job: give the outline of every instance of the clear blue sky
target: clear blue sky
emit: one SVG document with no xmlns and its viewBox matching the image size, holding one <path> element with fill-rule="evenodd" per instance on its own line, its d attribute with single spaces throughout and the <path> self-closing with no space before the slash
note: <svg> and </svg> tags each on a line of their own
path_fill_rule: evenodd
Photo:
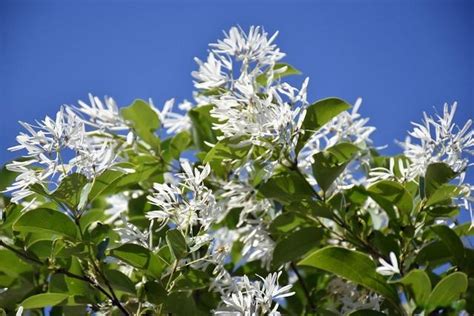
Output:
<svg viewBox="0 0 474 316">
<path fill-rule="evenodd" d="M 17 120 L 31 121 L 54 114 L 61 104 L 87 98 L 87 93 L 113 96 L 121 105 L 127 105 L 135 98 L 153 98 L 157 105 L 174 96 L 179 100 L 191 97 L 192 83 L 190 73 L 195 67 L 193 56 L 205 57 L 207 44 L 222 36 L 221 31 L 237 23 L 246 28 L 251 24 L 262 25 L 270 32 L 281 31 L 277 42 L 287 54 L 286 60 L 311 77 L 309 93 L 312 99 L 336 95 L 352 102 L 360 95 L 364 100 L 362 111 L 378 129 L 374 137 L 376 145 L 389 144 L 391 153 L 398 149 L 392 139 L 403 139 L 411 121 L 419 121 L 423 110 L 431 111 L 435 105 L 440 109 L 444 102 L 459 101 L 458 122 L 473 117 L 474 1 L 381 1 L 238 1 L 224 0 L 208 2 L 202 0 L 182 2 L 176 1 L 84 1 L 58 0 L 52 1 L 0 0 L 0 163 L 15 157 L 5 149 L 14 144 L 16 135 L 20 130 Z"/>
</svg>

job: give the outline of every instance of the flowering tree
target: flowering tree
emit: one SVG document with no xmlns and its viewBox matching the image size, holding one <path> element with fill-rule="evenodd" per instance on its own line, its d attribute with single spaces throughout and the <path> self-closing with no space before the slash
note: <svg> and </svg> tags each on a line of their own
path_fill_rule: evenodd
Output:
<svg viewBox="0 0 474 316">
<path fill-rule="evenodd" d="M 406 140 L 400 143 L 403 152 L 391 158 L 380 154 L 369 139 L 375 129 L 358 112 L 361 100 L 352 105 L 338 97 L 309 102 L 307 98 L 308 78 L 298 89 L 284 80 L 299 71 L 281 61 L 285 56 L 274 43 L 277 33 L 270 37 L 262 28 L 252 26 L 248 32 L 233 26 L 223 39 L 211 45 L 207 61 L 196 60 L 199 69 L 192 73 L 196 90 L 193 102 L 183 101 L 174 113 L 172 99 L 159 110 L 149 101 L 138 100 L 120 110 L 112 98 L 89 97 L 89 101 L 61 107 L 55 118 L 48 117 L 33 124 L 20 122 L 26 131 L 17 136 L 18 145 L 9 150 L 23 152 L 21 157 L 2 168 L 0 186 L 4 193 L 0 200 L 0 304 L 4 314 L 42 314 L 48 309 L 52 315 L 171 315 L 307 315 L 452 315 L 474 313 L 474 250 L 468 246 L 473 225 L 456 221 L 460 212 L 471 211 L 472 187 L 464 181 L 474 140 L 470 120 L 461 128 L 453 124 L 456 103 L 434 117 L 425 114 L 422 123 L 416 123 Z"/>
</svg>

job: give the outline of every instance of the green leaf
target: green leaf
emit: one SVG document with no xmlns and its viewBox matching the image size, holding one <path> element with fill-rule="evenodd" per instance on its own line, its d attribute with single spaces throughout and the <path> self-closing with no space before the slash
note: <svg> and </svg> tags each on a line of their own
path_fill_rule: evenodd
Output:
<svg viewBox="0 0 474 316">
<path fill-rule="evenodd" d="M 111 250 L 111 255 L 139 269 L 144 270 L 148 272 L 154 277 L 159 278 L 164 268 L 163 262 L 153 253 L 149 250 L 139 245 L 135 244 L 124 244 L 117 248 Z"/>
<path fill-rule="evenodd" d="M 303 216 L 295 212 L 286 212 L 277 216 L 271 223 L 269 229 L 272 235 L 279 236 L 288 233 L 298 227 L 305 225 L 307 221 Z"/>
<path fill-rule="evenodd" d="M 209 277 L 205 272 L 198 270 L 189 270 L 179 276 L 174 282 L 175 286 L 174 287 L 176 291 L 182 291 L 202 289 L 208 287 Z"/>
<path fill-rule="evenodd" d="M 170 157 L 165 160 L 169 161 L 175 159 L 179 159 L 182 152 L 188 149 L 192 142 L 191 134 L 187 131 L 183 131 L 168 139 L 162 143 L 162 147 L 164 152 L 163 156 L 164 155 L 168 154 Z"/>
<path fill-rule="evenodd" d="M 166 297 L 165 302 L 165 308 L 166 312 L 172 315 L 180 316 L 199 315 L 196 305 L 191 292 L 172 292 Z"/>
<path fill-rule="evenodd" d="M 461 194 L 462 191 L 460 187 L 453 185 L 448 184 L 444 184 L 437 188 L 427 200 L 425 206 L 425 207 L 429 207 L 438 204 L 443 204 L 443 205 L 452 203 L 451 202 L 452 198 L 456 197 Z"/>
<path fill-rule="evenodd" d="M 303 176 L 299 172 L 292 170 L 284 169 L 265 182 L 259 185 L 258 190 L 266 197 L 277 201 L 283 204 L 288 204 L 292 202 L 297 202 L 303 199 L 307 199 L 312 197 L 314 193 L 312 188 Z"/>
<path fill-rule="evenodd" d="M 301 72 L 290 65 L 285 63 L 278 63 L 274 65 L 273 70 L 278 70 L 282 71 L 275 74 L 274 73 L 273 80 L 277 80 L 284 77 L 292 75 L 297 75 L 301 74 Z M 264 73 L 257 76 L 256 81 L 259 85 L 266 86 L 268 82 L 269 77 L 268 79 L 267 73 Z M 283 71 L 280 70 L 285 67 L 287 68 Z"/>
<path fill-rule="evenodd" d="M 206 151 L 210 149 L 206 142 L 213 144 L 217 143 L 216 131 L 212 129 L 212 124 L 218 121 L 212 117 L 211 118 L 210 112 L 213 107 L 212 105 L 205 105 L 194 108 L 187 113 L 191 119 L 192 123 L 192 135 L 194 144 L 201 150 Z"/>
<path fill-rule="evenodd" d="M 170 230 L 166 232 L 166 239 L 167 243 L 176 259 L 180 259 L 184 257 L 186 255 L 187 251 L 187 247 L 185 239 L 180 230 L 174 229 L 175 230 Z"/>
<path fill-rule="evenodd" d="M 0 192 L 4 190 L 14 181 L 18 174 L 15 172 L 11 171 L 6 168 L 6 166 L 3 166 L 0 170 Z"/>
<path fill-rule="evenodd" d="M 78 232 L 75 223 L 66 214 L 52 209 L 40 208 L 41 209 L 36 209 L 26 212 L 13 224 L 13 228 L 15 231 L 28 232 L 42 232 L 51 233 L 76 239 Z"/>
<path fill-rule="evenodd" d="M 387 315 L 383 313 L 378 311 L 365 309 L 361 309 L 349 313 L 347 316 L 385 316 Z"/>
<path fill-rule="evenodd" d="M 428 312 L 432 311 L 438 307 L 444 307 L 448 306 L 460 298 L 461 295 L 467 290 L 468 284 L 468 280 L 466 274 L 459 272 L 455 272 L 443 278 L 435 287 L 431 293 L 428 300 L 427 304 L 427 308 Z"/>
<path fill-rule="evenodd" d="M 69 296 L 68 294 L 60 293 L 42 293 L 44 294 L 39 294 L 31 296 L 27 298 L 20 304 L 23 308 L 28 309 L 38 308 L 50 306 L 54 306 L 59 304 L 66 300 Z"/>
<path fill-rule="evenodd" d="M 425 195 L 428 199 L 438 188 L 452 180 L 456 175 L 456 174 L 447 164 L 439 162 L 441 163 L 435 163 L 428 165 L 426 173 L 424 179 L 424 189 Z"/>
<path fill-rule="evenodd" d="M 359 150 L 358 147 L 349 143 L 340 143 L 314 155 L 313 157 L 314 161 L 312 168 L 314 177 L 323 191 L 327 191 L 336 178 L 342 173 L 347 165 L 355 156 Z"/>
<path fill-rule="evenodd" d="M 435 241 L 428 244 L 422 248 L 417 255 L 415 260 L 418 264 L 423 265 L 428 265 L 431 267 L 435 267 L 451 260 L 452 256 L 450 251 L 444 243 L 440 241 Z"/>
<path fill-rule="evenodd" d="M 456 264 L 459 266 L 462 266 L 465 256 L 464 246 L 461 240 L 458 236 L 453 230 L 448 227 L 444 225 L 439 225 L 431 227 L 431 228 L 446 246 L 449 251 L 452 255 Z"/>
<path fill-rule="evenodd" d="M 391 219 L 397 218 L 395 210 L 395 206 L 401 213 L 400 215 L 408 215 L 411 211 L 413 207 L 413 201 L 412 197 L 406 189 L 400 184 L 394 181 L 387 180 L 383 180 L 376 183 L 369 187 L 367 191 L 372 198 L 387 212 Z"/>
<path fill-rule="evenodd" d="M 152 146 L 153 149 L 158 150 L 160 149 L 160 139 L 153 133 L 160 127 L 160 123 L 158 115 L 151 107 L 148 103 L 143 100 L 137 99 L 129 106 L 125 108 L 121 109 L 121 114 L 124 119 L 129 122 L 129 123 L 139 137 L 147 143 Z"/>
<path fill-rule="evenodd" d="M 89 202 L 94 200 L 101 195 L 113 190 L 122 178 L 126 176 L 122 171 L 112 170 L 106 170 L 100 175 L 96 178 L 89 194 Z"/>
<path fill-rule="evenodd" d="M 424 307 L 426 304 L 431 292 L 431 282 L 429 277 L 425 271 L 417 269 L 412 270 L 406 275 L 401 279 L 395 282 L 400 283 L 406 287 L 417 304 L 417 306 Z"/>
<path fill-rule="evenodd" d="M 345 101 L 341 99 L 337 98 L 327 98 L 318 101 L 307 108 L 306 115 L 302 124 L 302 128 L 304 132 L 299 138 L 295 150 L 297 155 L 301 149 L 302 149 L 306 142 L 315 132 L 332 119 L 342 112 L 352 107 Z"/>
<path fill-rule="evenodd" d="M 318 246 L 324 233 L 321 229 L 314 227 L 304 227 L 286 235 L 280 240 L 276 244 L 273 254 L 272 265 L 275 269 L 283 264 L 298 259 L 312 249 Z"/>
<path fill-rule="evenodd" d="M 106 278 L 114 289 L 122 291 L 128 293 L 132 294 L 136 294 L 136 291 L 134 283 L 123 273 L 117 270 L 113 270 L 107 269 L 108 270 L 104 270 L 104 273 Z"/>
<path fill-rule="evenodd" d="M 387 284 L 384 278 L 376 272 L 376 265 L 368 256 L 362 253 L 355 251 L 335 246 L 329 246 L 315 251 L 299 262 L 299 265 L 311 266 L 337 275 L 348 280 L 366 287 L 384 296 L 393 303 L 397 303 L 399 299 L 396 289 L 391 285 Z"/>
<path fill-rule="evenodd" d="M 242 159 L 246 157 L 249 151 L 250 146 L 241 146 L 240 144 L 241 138 L 234 139 L 232 138 L 226 138 L 216 143 L 207 154 L 204 160 L 204 163 L 208 163 L 215 160 L 221 161 L 226 159 L 229 160 Z"/>
<path fill-rule="evenodd" d="M 301 200 L 293 202 L 285 206 L 287 210 L 292 212 L 296 212 L 306 217 L 310 216 L 315 217 L 321 217 L 325 218 L 332 219 L 334 214 L 332 208 L 327 204 L 321 201 L 317 201 L 305 199 L 301 199 Z"/>
<path fill-rule="evenodd" d="M 62 180 L 58 188 L 53 192 L 49 195 L 55 200 L 61 202 L 67 205 L 71 210 L 77 210 L 77 208 L 80 203 L 81 197 L 81 193 L 84 187 L 88 182 L 87 178 L 83 175 L 78 173 L 73 173 Z"/>
</svg>

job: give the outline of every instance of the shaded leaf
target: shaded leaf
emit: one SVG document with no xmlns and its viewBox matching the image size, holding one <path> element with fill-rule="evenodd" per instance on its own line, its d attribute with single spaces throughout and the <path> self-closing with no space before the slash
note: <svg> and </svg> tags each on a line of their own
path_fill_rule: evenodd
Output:
<svg viewBox="0 0 474 316">
<path fill-rule="evenodd" d="M 324 125 L 339 114 L 344 111 L 351 107 L 347 102 L 341 99 L 337 98 L 327 98 L 318 101 L 308 106 L 307 110 L 306 115 L 302 124 L 302 128 L 304 132 L 299 138 L 295 150 L 297 154 L 298 154 L 305 144 L 308 139 L 318 130 Z"/>
<path fill-rule="evenodd" d="M 327 191 L 336 178 L 343 172 L 347 165 L 355 156 L 359 150 L 358 147 L 349 143 L 340 143 L 329 148 L 322 152 L 317 153 L 313 156 L 314 162 L 312 166 L 313 174 L 316 180 L 323 191 Z"/>
<path fill-rule="evenodd" d="M 387 284 L 384 278 L 376 272 L 376 264 L 366 255 L 356 251 L 334 246 L 329 246 L 322 249 L 317 250 L 309 255 L 299 262 L 300 265 L 312 266 L 337 275 L 348 280 L 366 287 L 378 293 L 383 295 L 393 303 L 397 303 L 399 299 L 396 289 L 391 285 Z"/>
<path fill-rule="evenodd" d="M 68 294 L 60 293 L 42 293 L 44 294 L 39 294 L 31 296 L 27 298 L 20 304 L 23 308 L 27 309 L 38 308 L 49 306 L 54 306 L 59 304 L 66 300 L 69 296 Z"/>
<path fill-rule="evenodd" d="M 324 232 L 320 228 L 312 227 L 304 227 L 300 229 L 287 234 L 283 238 L 277 242 L 273 254 L 272 267 L 277 268 L 283 264 L 298 259 L 312 249 L 319 245 Z"/>
<path fill-rule="evenodd" d="M 68 237 L 74 239 L 77 237 L 78 231 L 74 222 L 64 213 L 50 209 L 41 208 L 25 212 L 13 225 L 13 229 L 17 231 L 28 232 L 42 232 L 51 233 Z"/>
<path fill-rule="evenodd" d="M 430 295 L 427 303 L 428 311 L 431 311 L 438 307 L 444 307 L 448 306 L 460 298 L 461 295 L 466 291 L 468 286 L 468 282 L 466 274 L 459 272 L 455 272 L 445 277 L 437 284 L 433 290 Z"/>
</svg>

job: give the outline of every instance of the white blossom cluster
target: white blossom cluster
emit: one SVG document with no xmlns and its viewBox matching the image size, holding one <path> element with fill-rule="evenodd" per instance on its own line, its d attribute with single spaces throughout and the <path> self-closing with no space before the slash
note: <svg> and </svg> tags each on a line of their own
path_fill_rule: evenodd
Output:
<svg viewBox="0 0 474 316">
<path fill-rule="evenodd" d="M 298 131 L 301 121 L 304 116 L 304 108 L 307 104 L 306 95 L 308 80 L 304 81 L 300 90 L 276 79 L 287 70 L 289 66 L 275 67 L 284 56 L 274 43 L 277 33 L 270 38 L 266 32 L 259 27 L 251 27 L 248 34 L 238 27 L 232 27 L 224 39 L 210 45 L 210 51 L 206 62 L 196 59 L 200 69 L 192 73 L 198 93 L 206 95 L 203 101 L 214 105 L 210 114 L 218 120 L 213 127 L 222 133 L 222 138 L 240 138 L 243 145 L 250 144 L 268 149 L 268 156 L 277 148 L 283 148 L 291 146 L 293 137 Z"/>
<path fill-rule="evenodd" d="M 91 106 L 79 101 L 80 107 L 65 106 L 61 107 L 54 119 L 47 116 L 44 120 L 32 124 L 20 122 L 27 132 L 20 133 L 17 137 L 18 145 L 11 147 L 11 151 L 25 150 L 26 154 L 22 159 L 11 162 L 7 165 L 7 169 L 19 174 L 14 183 L 5 190 L 12 193 L 12 201 L 16 203 L 26 198 L 32 194 L 31 185 L 41 185 L 45 189 L 55 189 L 63 178 L 74 172 L 81 173 L 91 180 L 113 165 L 117 158 L 118 143 L 105 131 L 109 129 L 126 129 L 118 113 L 118 109 L 112 98 L 105 98 L 105 106 L 98 98 L 90 96 Z M 86 126 L 92 126 L 94 130 L 88 130 Z M 87 117 L 83 118 L 81 114 Z"/>
<path fill-rule="evenodd" d="M 155 183 L 153 187 L 154 191 L 153 195 L 148 197 L 150 203 L 158 207 L 159 210 L 150 211 L 145 216 L 152 221 L 157 221 L 164 225 L 171 223 L 183 231 L 190 232 L 193 226 L 199 223 L 204 230 L 208 229 L 210 225 L 218 221 L 222 213 L 213 193 L 205 186 L 203 182 L 210 173 L 210 166 L 206 165 L 201 171 L 195 167 L 193 170 L 188 160 L 184 160 L 180 163 L 184 173 L 177 175 L 183 180 L 178 186 L 167 183 Z"/>
<path fill-rule="evenodd" d="M 363 309 L 381 311 L 381 305 L 383 298 L 375 293 L 372 293 L 366 290 L 359 288 L 355 283 L 348 282 L 336 277 L 329 282 L 328 288 L 328 292 L 331 293 L 339 307 L 337 311 L 343 315 L 359 309 Z"/>
<path fill-rule="evenodd" d="M 269 315 L 276 316 L 281 315 L 278 311 L 279 304 L 278 301 L 284 298 L 294 295 L 294 292 L 289 292 L 292 285 L 280 286 L 278 282 L 281 272 L 270 274 L 265 278 L 259 276 L 260 280 L 254 281 L 250 281 L 247 276 L 239 277 L 234 277 L 232 286 L 227 293 L 223 296 L 221 307 L 214 311 L 214 315 L 239 315 L 246 316 Z"/>
</svg>

